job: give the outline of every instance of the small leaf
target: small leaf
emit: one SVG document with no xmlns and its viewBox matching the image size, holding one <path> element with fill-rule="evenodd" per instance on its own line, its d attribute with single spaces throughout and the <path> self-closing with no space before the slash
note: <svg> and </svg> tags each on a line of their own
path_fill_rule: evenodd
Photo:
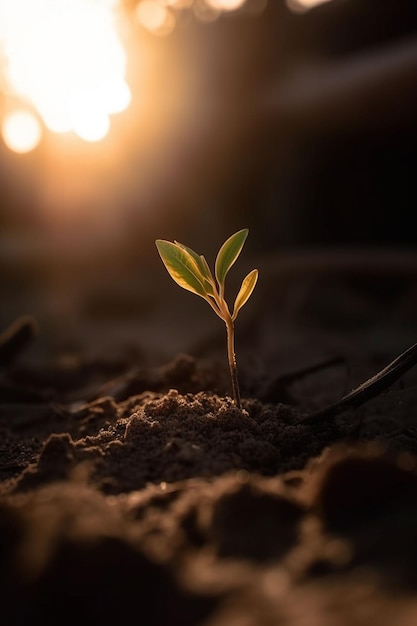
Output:
<svg viewBox="0 0 417 626">
<path fill-rule="evenodd" d="M 175 240 L 174 241 L 175 245 L 176 245 L 180 247 L 191 255 L 195 262 L 200 273 L 203 279 L 205 276 L 205 267 L 201 260 L 201 257 L 193 250 L 187 246 Z"/>
<path fill-rule="evenodd" d="M 240 289 L 235 301 L 233 314 L 231 319 L 235 320 L 239 311 L 247 301 L 251 295 L 254 289 L 257 282 L 258 276 L 258 270 L 254 269 L 245 277 L 243 281 Z"/>
<path fill-rule="evenodd" d="M 174 281 L 183 288 L 204 298 L 208 297 L 205 287 L 203 286 L 201 274 L 193 255 L 183 246 L 164 240 L 159 239 L 155 242 L 159 253 L 164 264 L 168 272 Z"/>
<path fill-rule="evenodd" d="M 205 258 L 203 255 L 200 255 L 201 266 L 203 273 L 204 277 L 208 280 L 213 280 L 213 277 L 211 271 Z"/>
<path fill-rule="evenodd" d="M 221 247 L 217 256 L 215 264 L 215 274 L 219 285 L 223 285 L 228 272 L 238 257 L 242 249 L 248 234 L 248 229 L 243 229 L 230 236 Z"/>
<path fill-rule="evenodd" d="M 214 285 L 215 285 L 213 277 L 211 271 L 205 258 L 203 255 L 200 255 L 200 259 L 202 264 L 202 268 L 204 273 L 204 283 L 203 283 L 206 289 L 208 294 L 213 295 L 214 295 Z"/>
<path fill-rule="evenodd" d="M 212 283 L 213 279 L 212 275 L 206 260 L 203 255 L 198 255 L 196 252 L 187 246 L 175 240 L 174 239 L 174 243 L 179 246 L 191 255 L 195 262 L 197 266 L 200 273 L 199 279 L 205 289 L 206 293 L 212 296 L 214 292 Z"/>
</svg>

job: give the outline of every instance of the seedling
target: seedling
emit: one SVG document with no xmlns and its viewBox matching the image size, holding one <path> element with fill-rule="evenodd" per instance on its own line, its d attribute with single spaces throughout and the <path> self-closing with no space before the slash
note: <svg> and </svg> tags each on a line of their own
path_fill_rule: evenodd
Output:
<svg viewBox="0 0 417 626">
<path fill-rule="evenodd" d="M 234 304 L 233 311 L 231 314 L 224 295 L 226 275 L 239 256 L 248 234 L 248 229 L 242 229 L 227 239 L 218 252 L 215 262 L 215 279 L 204 256 L 198 254 L 188 247 L 176 241 L 172 242 L 159 239 L 155 242 L 162 260 L 168 272 L 175 282 L 183 288 L 204 298 L 210 305 L 215 312 L 225 323 L 227 331 L 227 347 L 228 359 L 235 405 L 241 410 L 241 404 L 234 344 L 234 323 L 240 310 L 252 294 L 258 278 L 258 270 L 254 269 L 244 278 Z"/>
</svg>

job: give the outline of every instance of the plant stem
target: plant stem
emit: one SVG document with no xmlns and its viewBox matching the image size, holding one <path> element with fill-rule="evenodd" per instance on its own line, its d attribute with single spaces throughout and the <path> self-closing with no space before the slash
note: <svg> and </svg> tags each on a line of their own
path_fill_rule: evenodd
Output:
<svg viewBox="0 0 417 626">
<path fill-rule="evenodd" d="M 233 392 L 234 400 L 235 404 L 238 409 L 242 409 L 237 374 L 237 369 L 234 345 L 234 325 L 232 320 L 229 318 L 225 320 L 227 331 L 227 342 L 228 358 Z"/>
</svg>

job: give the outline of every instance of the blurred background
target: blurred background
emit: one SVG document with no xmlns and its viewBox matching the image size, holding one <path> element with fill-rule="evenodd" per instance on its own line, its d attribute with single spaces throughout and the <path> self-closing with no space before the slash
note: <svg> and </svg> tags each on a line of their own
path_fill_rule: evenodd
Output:
<svg viewBox="0 0 417 626">
<path fill-rule="evenodd" d="M 211 259 L 225 238 L 240 228 L 249 227 L 246 264 L 301 250 L 400 248 L 413 251 L 417 237 L 415 228 L 417 144 L 417 3 L 410 0 L 116 0 L 0 0 L 0 322 L 3 329 L 17 314 L 30 313 L 62 335 L 80 327 L 79 317 L 95 321 L 121 315 L 146 332 L 145 317 L 162 296 L 173 314 L 175 285 L 171 285 L 154 247 L 155 238 L 180 240 Z M 204 306 L 181 293 L 182 312 Z"/>
</svg>

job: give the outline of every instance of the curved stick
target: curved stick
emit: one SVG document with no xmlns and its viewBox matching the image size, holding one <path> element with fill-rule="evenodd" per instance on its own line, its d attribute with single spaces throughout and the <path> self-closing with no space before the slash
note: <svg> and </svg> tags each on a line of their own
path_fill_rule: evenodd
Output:
<svg viewBox="0 0 417 626">
<path fill-rule="evenodd" d="M 334 417 L 347 409 L 359 406 L 363 404 L 385 390 L 402 376 L 407 371 L 417 364 L 417 343 L 415 343 L 391 362 L 387 366 L 336 402 L 309 414 L 296 423 L 318 423 L 330 417 Z"/>
</svg>

